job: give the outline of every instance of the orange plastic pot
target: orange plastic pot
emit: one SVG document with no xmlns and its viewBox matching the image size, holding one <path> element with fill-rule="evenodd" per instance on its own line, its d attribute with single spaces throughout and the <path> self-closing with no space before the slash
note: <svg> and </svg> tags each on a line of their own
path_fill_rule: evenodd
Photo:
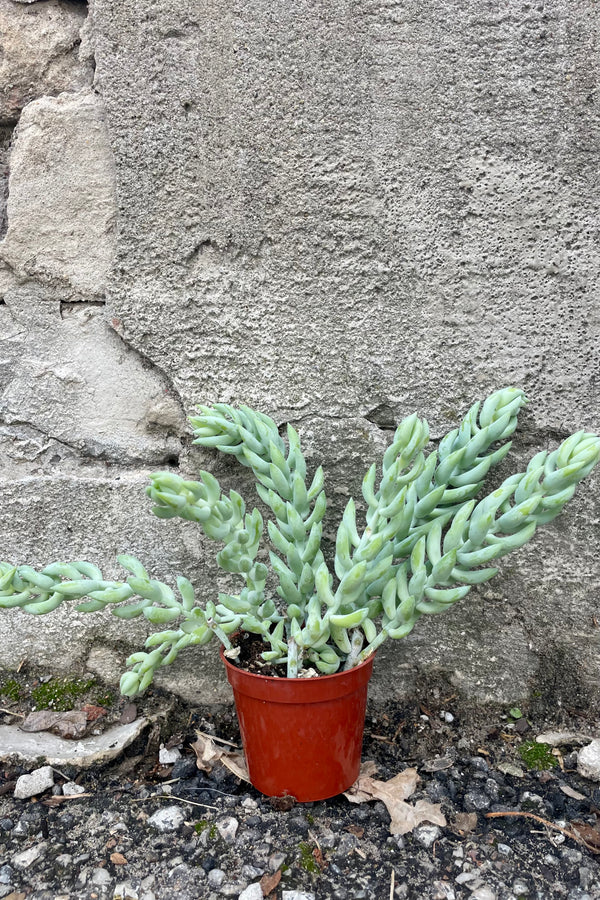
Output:
<svg viewBox="0 0 600 900">
<path fill-rule="evenodd" d="M 293 679 L 262 676 L 250 673 L 230 663 L 224 656 L 222 647 L 221 654 L 233 692 L 250 779 L 255 787 L 268 796 L 292 796 L 302 802 L 321 800 L 337 795 L 354 783 L 359 773 L 368 685 L 372 672 L 374 656 L 349 671 L 307 679 Z"/>
</svg>

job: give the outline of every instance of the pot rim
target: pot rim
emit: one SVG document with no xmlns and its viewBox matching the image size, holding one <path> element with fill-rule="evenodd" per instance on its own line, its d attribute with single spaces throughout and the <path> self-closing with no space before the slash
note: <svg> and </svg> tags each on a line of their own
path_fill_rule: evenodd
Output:
<svg viewBox="0 0 600 900">
<path fill-rule="evenodd" d="M 232 670 L 237 673 L 242 674 L 244 678 L 257 679 L 262 682 L 267 681 L 275 683 L 279 683 L 283 682 L 290 683 L 322 683 L 358 672 L 364 668 L 373 664 L 377 651 L 373 651 L 365 660 L 358 665 L 346 670 L 341 669 L 334 673 L 328 675 L 324 674 L 308 678 L 289 678 L 286 676 L 272 676 L 251 672 L 231 662 L 225 657 L 222 643 L 219 648 L 219 655 L 227 670 Z"/>
<path fill-rule="evenodd" d="M 227 678 L 235 694 L 237 692 L 271 703 L 296 704 L 300 705 L 324 702 L 353 693 L 363 685 L 367 686 L 372 674 L 374 654 L 358 666 L 329 675 L 307 678 L 292 678 L 262 675 L 249 672 L 231 663 L 225 656 L 222 648 L 220 654 L 225 666 Z"/>
</svg>

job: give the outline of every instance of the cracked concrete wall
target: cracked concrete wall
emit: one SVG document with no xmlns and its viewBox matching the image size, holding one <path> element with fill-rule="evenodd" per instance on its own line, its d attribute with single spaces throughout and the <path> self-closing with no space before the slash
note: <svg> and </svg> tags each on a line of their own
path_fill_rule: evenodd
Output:
<svg viewBox="0 0 600 900">
<path fill-rule="evenodd" d="M 49 489 L 83 528 L 76 541 L 81 554 L 107 565 L 134 535 L 136 551 L 164 577 L 175 563 L 208 591 L 215 574 L 212 549 L 188 529 L 151 521 L 141 489 L 149 465 L 178 464 L 185 473 L 206 466 L 236 485 L 236 473 L 229 463 L 189 449 L 183 417 L 200 401 L 245 402 L 299 428 L 311 464 L 325 463 L 331 500 L 328 536 L 347 494 L 360 495 L 361 474 L 389 443 L 394 422 L 415 409 L 429 419 L 435 440 L 478 398 L 507 383 L 522 386 L 534 401 L 524 415 L 510 468 L 579 427 L 598 432 L 599 319 L 597 42 L 599 9 L 585 0 L 416 3 L 412 0 L 279 4 L 262 0 L 215 2 L 96 0 L 87 13 L 81 3 L 1 1 L 13 74 L 3 88 L 4 165 L 9 165 L 6 235 L 0 247 L 4 292 L 0 370 L 0 423 L 3 557 L 39 562 L 74 553 L 43 498 Z M 380 651 L 374 693 L 411 691 L 419 674 L 441 667 L 466 695 L 510 701 L 543 690 L 551 703 L 599 703 L 600 479 L 594 475 L 560 521 L 541 531 L 532 545 L 502 563 L 502 574 L 442 618 L 420 623 L 408 639 Z M 212 697 L 222 696 L 212 652 L 200 651 L 180 669 L 179 685 Z M 88 618 L 68 660 L 103 660 Z M 11 658 L 26 653 L 35 627 L 14 613 Z M 22 15 L 35 13 L 41 50 L 23 51 Z M 114 631 L 106 645 L 106 665 L 117 667 Z M 24 513 L 35 499 L 36 523 Z M 105 499 L 114 478 L 109 513 Z"/>
</svg>

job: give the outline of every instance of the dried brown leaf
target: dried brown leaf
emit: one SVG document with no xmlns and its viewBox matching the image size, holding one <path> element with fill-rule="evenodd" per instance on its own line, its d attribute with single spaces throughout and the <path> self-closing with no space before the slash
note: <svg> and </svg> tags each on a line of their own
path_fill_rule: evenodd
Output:
<svg viewBox="0 0 600 900">
<path fill-rule="evenodd" d="M 78 739 L 85 735 L 88 722 L 86 713 L 81 710 L 73 710 L 65 712 L 56 712 L 49 710 L 39 710 L 30 713 L 20 725 L 20 729 L 26 732 L 35 732 L 48 731 L 56 734 L 66 739 Z"/>
<path fill-rule="evenodd" d="M 94 795 L 91 793 L 80 793 L 82 794 L 66 795 L 60 795 L 52 796 L 41 802 L 46 806 L 52 808 L 60 805 L 64 802 L 89 798 Z"/>
<path fill-rule="evenodd" d="M 321 872 L 327 868 L 328 864 L 327 860 L 324 857 L 320 847 L 317 846 L 312 849 L 312 855 Z"/>
<path fill-rule="evenodd" d="M 432 804 L 422 799 L 412 806 L 405 801 L 414 793 L 419 777 L 415 768 L 408 768 L 386 782 L 377 780 L 368 775 L 361 774 L 353 786 L 344 794 L 350 802 L 359 803 L 371 800 L 381 800 L 386 806 L 391 817 L 390 834 L 406 834 L 425 821 L 442 826 L 446 825 L 446 820 L 441 811 L 439 804 Z"/>
<path fill-rule="evenodd" d="M 344 794 L 350 802 L 359 803 L 366 802 L 373 799 L 383 799 L 386 795 L 394 800 L 406 800 L 414 793 L 419 777 L 415 768 L 409 768 L 395 776 L 387 782 L 380 781 L 374 778 L 361 767 L 361 772 L 357 780 Z"/>
<path fill-rule="evenodd" d="M 374 776 L 378 770 L 377 764 L 372 760 L 366 760 L 361 763 L 359 775 Z"/>
<path fill-rule="evenodd" d="M 127 864 L 127 860 L 124 855 L 118 852 L 115 852 L 110 855 L 110 861 L 115 865 L 119 866 Z"/>
<path fill-rule="evenodd" d="M 222 750 L 215 745 L 213 741 L 208 738 L 199 735 L 197 739 L 191 746 L 196 755 L 198 769 L 209 773 L 219 761 Z"/>
<path fill-rule="evenodd" d="M 106 715 L 106 711 L 105 707 L 89 704 L 82 707 L 82 711 L 86 713 L 86 716 L 89 723 L 93 722 Z"/>
<path fill-rule="evenodd" d="M 273 810 L 281 812 L 286 812 L 292 809 L 297 804 L 296 798 L 288 795 L 289 796 L 276 797 L 272 797 L 268 800 L 270 805 Z"/>
<path fill-rule="evenodd" d="M 250 782 L 249 774 L 247 768 L 244 754 L 238 751 L 234 752 L 223 751 L 220 760 L 225 767 L 237 777 L 246 782 Z"/>
<path fill-rule="evenodd" d="M 270 875 L 268 874 L 263 875 L 260 881 L 260 885 L 264 897 L 269 896 L 277 887 L 281 879 L 281 870 L 277 870 L 276 872 Z"/>
<path fill-rule="evenodd" d="M 585 800 L 586 796 L 576 790 L 565 784 L 566 785 L 560 785 L 560 789 L 564 794 L 573 799 L 578 800 Z"/>
<path fill-rule="evenodd" d="M 456 814 L 454 825 L 457 831 L 461 834 L 469 834 L 477 827 L 477 813 L 461 813 Z"/>
<path fill-rule="evenodd" d="M 454 764 L 454 760 L 447 757 L 440 757 L 426 761 L 423 765 L 423 769 L 428 772 L 432 772 L 432 773 L 444 770 L 453 766 Z"/>
<path fill-rule="evenodd" d="M 234 775 L 242 780 L 249 782 L 249 776 L 244 755 L 241 751 L 229 751 L 217 746 L 210 737 L 197 732 L 197 740 L 191 746 L 196 755 L 198 768 L 208 773 L 218 764 L 222 764 L 231 771 Z"/>
<path fill-rule="evenodd" d="M 571 822 L 571 830 L 585 843 L 588 848 L 594 852 L 600 852 L 600 831 L 592 826 L 581 822 Z"/>
<path fill-rule="evenodd" d="M 119 721 L 120 724 L 130 724 L 136 719 L 137 715 L 137 707 L 135 703 L 127 703 L 123 708 Z"/>
</svg>

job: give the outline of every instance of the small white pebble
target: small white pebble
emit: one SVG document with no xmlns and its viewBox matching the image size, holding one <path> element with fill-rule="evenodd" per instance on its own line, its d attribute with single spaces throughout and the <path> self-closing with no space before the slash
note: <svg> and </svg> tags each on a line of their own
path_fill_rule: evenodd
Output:
<svg viewBox="0 0 600 900">
<path fill-rule="evenodd" d="M 85 793 L 85 789 L 84 787 L 73 782 L 66 782 L 62 788 L 64 796 L 74 796 L 79 795 Z"/>
<path fill-rule="evenodd" d="M 239 822 L 235 817 L 229 816 L 224 816 L 217 820 L 215 824 L 218 832 L 223 839 L 228 843 L 233 843 L 239 826 Z"/>
<path fill-rule="evenodd" d="M 181 752 L 177 747 L 170 749 L 165 748 L 164 744 L 161 744 L 159 751 L 159 763 L 162 765 L 168 765 L 173 764 L 181 758 Z"/>
<path fill-rule="evenodd" d="M 263 900 L 263 892 L 260 884 L 261 883 L 257 882 L 250 885 L 244 890 L 239 894 L 238 900 Z"/>
<path fill-rule="evenodd" d="M 486 885 L 483 885 L 471 893 L 470 900 L 496 900 L 497 896 L 495 892 L 491 888 Z"/>
</svg>

